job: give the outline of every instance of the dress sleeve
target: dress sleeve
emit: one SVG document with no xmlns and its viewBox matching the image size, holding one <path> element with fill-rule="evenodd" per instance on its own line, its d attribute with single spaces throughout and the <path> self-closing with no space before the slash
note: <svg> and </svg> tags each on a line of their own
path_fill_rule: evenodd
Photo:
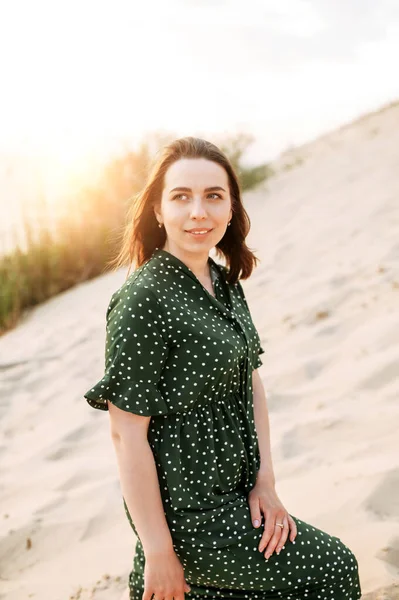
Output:
<svg viewBox="0 0 399 600">
<path fill-rule="evenodd" d="M 249 307 L 241 282 L 237 280 L 237 287 L 239 291 L 241 297 L 248 312 L 249 320 L 252 326 L 254 336 L 255 348 L 256 351 L 254 363 L 254 369 L 259 368 L 263 363 L 260 357 L 265 351 L 262 347 L 259 334 L 253 322 Z"/>
<path fill-rule="evenodd" d="M 161 308 L 153 292 L 148 288 L 130 285 L 122 287 L 113 294 L 107 309 L 106 318 L 105 375 L 83 395 L 93 408 L 108 410 L 107 400 L 123 410 L 145 416 L 168 414 L 168 406 L 158 387 L 168 352 L 168 345 L 163 336 L 163 321 Z"/>
</svg>

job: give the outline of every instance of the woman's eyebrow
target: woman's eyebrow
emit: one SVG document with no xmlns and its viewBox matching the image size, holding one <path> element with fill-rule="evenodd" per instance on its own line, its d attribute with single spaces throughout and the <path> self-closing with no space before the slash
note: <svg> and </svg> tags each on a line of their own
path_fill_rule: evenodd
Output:
<svg viewBox="0 0 399 600">
<path fill-rule="evenodd" d="M 226 190 L 220 186 L 214 186 L 206 188 L 205 188 L 204 192 L 217 191 L 223 191 L 225 192 Z M 178 187 L 171 189 L 169 193 L 176 191 L 185 191 L 190 192 L 192 191 L 191 188 L 187 187 Z"/>
</svg>

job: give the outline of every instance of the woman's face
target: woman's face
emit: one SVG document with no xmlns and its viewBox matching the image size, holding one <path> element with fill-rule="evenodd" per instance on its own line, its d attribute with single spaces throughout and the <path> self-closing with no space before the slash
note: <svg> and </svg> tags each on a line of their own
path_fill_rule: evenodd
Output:
<svg viewBox="0 0 399 600">
<path fill-rule="evenodd" d="M 177 161 L 171 165 L 165 173 L 160 209 L 155 209 L 158 221 L 162 223 L 165 228 L 167 237 L 165 245 L 165 249 L 177 255 L 186 253 L 192 255 L 204 255 L 205 260 L 210 250 L 222 239 L 232 215 L 231 202 L 227 171 L 217 163 L 203 158 L 188 159 L 184 158 Z M 206 231 L 206 233 L 189 233 L 193 229 L 197 231 Z"/>
</svg>

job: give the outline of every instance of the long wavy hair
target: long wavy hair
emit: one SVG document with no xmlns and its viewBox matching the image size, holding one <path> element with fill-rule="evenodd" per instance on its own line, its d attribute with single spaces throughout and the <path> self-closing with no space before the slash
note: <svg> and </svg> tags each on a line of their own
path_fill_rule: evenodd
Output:
<svg viewBox="0 0 399 600">
<path fill-rule="evenodd" d="M 203 139 L 189 136 L 175 140 L 163 147 L 160 156 L 152 165 L 145 187 L 132 198 L 127 217 L 127 225 L 124 231 L 121 249 L 115 259 L 110 261 L 109 266 L 116 268 L 129 264 L 128 277 L 132 264 L 136 269 L 146 262 L 152 255 L 156 248 L 162 248 L 166 239 L 165 227 L 160 228 L 153 209 L 161 200 L 165 175 L 168 169 L 174 162 L 184 158 L 203 158 L 215 162 L 224 168 L 228 176 L 230 194 L 232 205 L 232 216 L 230 224 L 223 237 L 215 247 L 217 256 L 224 258 L 228 270 L 227 281 L 233 284 L 239 279 L 247 279 L 259 260 L 244 242 L 250 230 L 250 219 L 242 203 L 239 181 L 232 165 L 225 154 L 214 144 Z"/>
</svg>

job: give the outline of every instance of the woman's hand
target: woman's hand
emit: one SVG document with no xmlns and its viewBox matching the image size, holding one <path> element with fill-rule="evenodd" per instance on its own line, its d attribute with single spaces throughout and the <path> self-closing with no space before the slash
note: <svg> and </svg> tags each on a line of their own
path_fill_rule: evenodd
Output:
<svg viewBox="0 0 399 600">
<path fill-rule="evenodd" d="M 252 523 L 255 527 L 259 527 L 261 523 L 261 516 L 263 512 L 265 521 L 264 526 L 264 531 L 259 544 L 258 548 L 260 552 L 265 552 L 265 558 L 267 559 L 272 555 L 275 550 L 278 555 L 284 545 L 290 532 L 290 541 L 294 541 L 297 534 L 297 530 L 296 523 L 286 510 L 277 495 L 274 485 L 258 476 L 257 482 L 248 495 L 248 502 L 250 509 Z M 284 527 L 280 527 L 275 523 L 282 523 Z"/>
<path fill-rule="evenodd" d="M 190 592 L 190 587 L 185 580 L 184 571 L 183 567 L 175 551 L 173 549 L 169 551 L 152 552 L 145 556 L 144 579 L 144 593 L 141 600 L 151 600 L 154 594 L 154 600 L 184 600 L 184 594 Z"/>
</svg>

